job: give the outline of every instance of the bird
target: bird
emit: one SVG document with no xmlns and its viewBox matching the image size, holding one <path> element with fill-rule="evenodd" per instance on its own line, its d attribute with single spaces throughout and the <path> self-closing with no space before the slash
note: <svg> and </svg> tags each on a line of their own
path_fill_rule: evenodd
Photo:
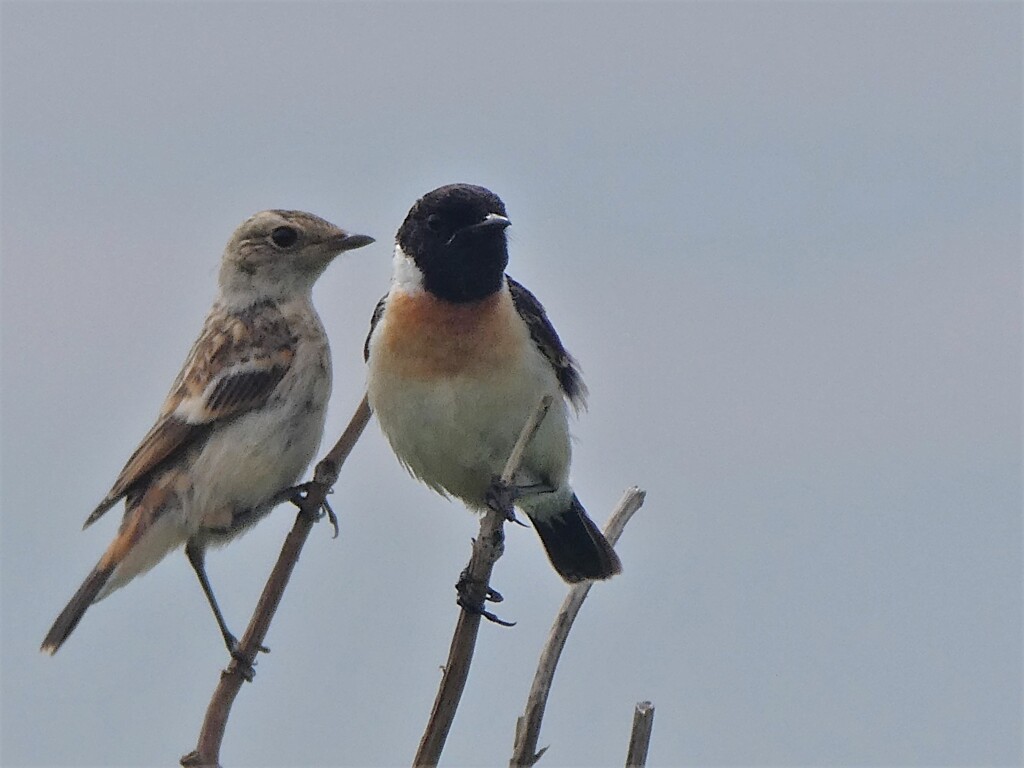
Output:
<svg viewBox="0 0 1024 768">
<path fill-rule="evenodd" d="M 40 650 L 52 655 L 63 645 L 90 606 L 150 569 L 182 544 L 210 605 L 229 653 L 238 658 L 238 642 L 226 625 L 204 569 L 207 548 L 223 545 L 251 528 L 280 501 L 282 492 L 297 482 L 315 454 L 321 440 L 332 379 L 330 349 L 322 323 L 312 303 L 312 286 L 338 254 L 375 242 L 370 236 L 349 233 L 313 214 L 289 210 L 265 210 L 250 217 L 235 230 L 225 248 L 219 270 L 217 295 L 201 330 L 153 425 L 126 463 L 107 494 L 85 521 L 86 529 L 124 498 L 125 509 L 118 533 L 45 636 Z"/>
<path fill-rule="evenodd" d="M 528 289 L 504 273 L 508 262 L 506 230 L 511 223 L 501 198 L 484 187 L 458 182 L 429 191 L 414 204 L 397 232 L 390 289 L 375 307 L 364 349 L 368 403 L 397 458 L 412 475 L 439 493 L 458 498 L 473 511 L 485 511 L 490 505 L 496 481 L 525 423 L 546 395 L 553 403 L 526 451 L 513 483 L 516 505 L 528 516 L 558 574 L 568 583 L 606 579 L 622 571 L 620 560 L 577 497 L 568 479 L 571 455 L 568 410 L 584 408 L 587 391 L 575 359 L 567 352 L 541 303 Z"/>
</svg>

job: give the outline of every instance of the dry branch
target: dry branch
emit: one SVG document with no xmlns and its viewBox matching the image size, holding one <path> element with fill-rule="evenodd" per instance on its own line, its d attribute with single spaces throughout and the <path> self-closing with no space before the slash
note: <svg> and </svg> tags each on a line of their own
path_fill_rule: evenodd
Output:
<svg viewBox="0 0 1024 768">
<path fill-rule="evenodd" d="M 515 741 L 509 765 L 515 768 L 535 765 L 546 749 L 537 750 L 541 724 L 556 667 L 572 625 L 593 583 L 588 581 L 572 587 L 559 610 L 540 658 L 528 698 L 524 714 L 517 719 Z M 644 502 L 645 492 L 634 486 L 627 490 L 618 504 L 605 527 L 605 536 L 613 546 L 617 543 L 626 524 Z"/>
<path fill-rule="evenodd" d="M 336 481 L 341 467 L 370 419 L 368 400 L 364 397 L 337 443 L 315 469 L 313 482 L 308 485 L 305 496 L 298 502 L 299 510 L 293 528 L 284 542 L 280 555 L 261 596 L 254 614 L 240 642 L 239 652 L 251 667 L 262 644 L 307 537 L 325 505 L 327 495 Z M 208 706 L 196 749 L 181 758 L 181 766 L 218 766 L 220 751 L 231 707 L 245 679 L 245 666 L 233 658 L 228 667 L 221 673 L 220 680 Z"/>
<path fill-rule="evenodd" d="M 654 708 L 650 701 L 637 702 L 635 709 L 631 737 L 627 755 L 626 764 L 627 768 L 645 768 L 648 750 L 653 726 Z"/>
<path fill-rule="evenodd" d="M 442 678 L 432 711 L 414 759 L 414 766 L 436 766 L 438 762 L 464 689 L 472 659 L 481 618 L 480 611 L 467 610 L 465 606 L 460 611 Z M 504 545 L 503 525 L 511 511 L 510 507 L 502 512 L 488 510 L 482 517 L 478 537 L 473 541 L 471 558 L 459 581 L 467 591 L 465 604 L 482 606 L 489 593 L 489 583 L 494 564 L 503 553 Z M 522 460 L 523 453 L 545 417 L 552 401 L 551 396 L 545 396 L 524 426 L 502 472 L 501 481 L 506 487 L 511 484 Z"/>
</svg>

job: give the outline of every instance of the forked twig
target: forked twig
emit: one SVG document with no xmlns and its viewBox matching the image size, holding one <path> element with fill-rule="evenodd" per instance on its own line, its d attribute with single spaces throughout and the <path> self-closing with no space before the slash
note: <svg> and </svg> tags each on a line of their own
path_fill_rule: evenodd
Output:
<svg viewBox="0 0 1024 768">
<path fill-rule="evenodd" d="M 463 608 L 459 614 L 443 675 L 430 717 L 413 762 L 413 766 L 433 766 L 437 765 L 464 689 L 472 660 L 482 612 Z M 473 542 L 471 558 L 459 581 L 466 591 L 466 604 L 482 605 L 490 592 L 489 583 L 494 564 L 503 553 L 504 543 L 503 525 L 512 509 L 502 511 L 488 510 L 482 517 L 478 536 Z M 525 424 L 503 470 L 500 480 L 506 487 L 511 484 L 522 460 L 522 456 L 543 420 L 552 402 L 551 396 L 545 396 Z"/>
<path fill-rule="evenodd" d="M 571 587 L 559 610 L 540 658 L 524 713 L 517 719 L 515 740 L 510 765 L 514 768 L 535 765 L 546 749 L 537 750 L 541 724 L 556 667 L 570 630 L 591 587 L 593 582 L 584 582 Z M 614 546 L 620 537 L 625 526 L 633 515 L 643 504 L 646 493 L 635 486 L 626 491 L 609 519 L 604 532 L 607 539 Z"/>
<path fill-rule="evenodd" d="M 345 430 L 335 445 L 315 469 L 313 482 L 307 485 L 305 496 L 296 502 L 299 509 L 293 528 L 286 538 L 277 562 L 268 580 L 253 616 L 240 642 L 239 652 L 248 663 L 250 669 L 264 640 L 303 546 L 314 524 L 326 506 L 326 497 L 337 480 L 340 469 L 370 419 L 370 409 L 365 395 Z M 208 706 L 195 750 L 181 758 L 181 766 L 218 766 L 220 750 L 232 705 L 245 679 L 245 666 L 233 658 L 222 674 Z"/>
</svg>

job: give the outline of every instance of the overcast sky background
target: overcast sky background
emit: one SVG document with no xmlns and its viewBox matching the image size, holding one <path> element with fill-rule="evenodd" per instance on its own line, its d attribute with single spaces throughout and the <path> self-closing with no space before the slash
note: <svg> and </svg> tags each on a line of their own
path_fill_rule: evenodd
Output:
<svg viewBox="0 0 1024 768">
<path fill-rule="evenodd" d="M 1021 7 L 1020 3 L 484 4 L 2 3 L 2 764 L 7 765 L 170 765 L 191 748 L 226 654 L 186 558 L 176 555 L 91 610 L 56 658 L 37 653 L 44 632 L 116 531 L 116 511 L 84 533 L 79 528 L 151 423 L 213 299 L 218 259 L 230 232 L 251 213 L 268 207 L 304 208 L 379 241 L 334 264 L 314 292 L 334 349 L 335 383 L 325 443 L 336 439 L 363 392 L 362 342 L 374 304 L 387 287 L 394 232 L 418 195 L 449 181 L 485 184 L 504 198 L 512 220 L 510 273 L 538 294 L 586 374 L 592 405 L 575 426 L 574 485 L 595 518 L 603 522 L 626 486 L 640 484 L 649 497 L 618 545 L 625 573 L 593 590 L 562 657 L 543 728 L 544 766 L 622 765 L 635 701 L 656 704 L 650 765 L 1012 765 L 1022 757 L 1021 294 Z M 406 476 L 372 423 L 335 488 L 342 536 L 314 530 L 267 641 L 273 650 L 237 699 L 221 756 L 226 765 L 403 765 L 411 760 L 434 696 L 457 612 L 452 586 L 467 557 L 476 519 Z M 505 763 L 541 647 L 565 591 L 532 532 L 514 528 L 493 579 L 515 628 L 482 627 L 469 685 L 443 757 L 447 766 Z M 213 583 L 231 626 L 241 634 L 294 515 L 285 508 L 208 562 Z"/>
</svg>

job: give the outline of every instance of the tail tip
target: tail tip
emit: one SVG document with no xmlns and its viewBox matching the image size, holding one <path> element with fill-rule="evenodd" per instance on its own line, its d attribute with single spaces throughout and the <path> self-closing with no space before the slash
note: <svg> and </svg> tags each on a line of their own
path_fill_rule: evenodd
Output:
<svg viewBox="0 0 1024 768">
<path fill-rule="evenodd" d="M 603 557 L 597 566 L 584 570 L 560 563 L 552 562 L 561 577 L 570 584 L 576 584 L 607 580 L 621 573 L 622 569 L 621 562 L 614 550 L 609 546 L 607 550 L 602 552 Z"/>
<path fill-rule="evenodd" d="M 590 581 L 599 581 L 609 579 L 622 571 L 621 561 L 609 542 L 574 498 L 572 505 L 564 513 L 545 518 L 531 518 L 546 550 L 552 566 L 567 583 L 574 584 Z"/>
<path fill-rule="evenodd" d="M 59 615 L 47 633 L 40 647 L 41 652 L 52 656 L 56 653 L 76 628 L 89 606 L 95 601 L 113 572 L 115 567 L 101 567 L 102 563 L 96 567 L 85 580 Z"/>
</svg>

